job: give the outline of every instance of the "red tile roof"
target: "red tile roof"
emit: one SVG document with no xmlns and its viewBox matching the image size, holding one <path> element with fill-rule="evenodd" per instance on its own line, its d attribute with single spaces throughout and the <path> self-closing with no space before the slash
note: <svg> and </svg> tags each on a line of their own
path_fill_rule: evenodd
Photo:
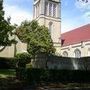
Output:
<svg viewBox="0 0 90 90">
<path fill-rule="evenodd" d="M 85 41 L 86 41 L 90 40 L 90 24 L 87 24 L 87 25 L 80 27 L 68 32 L 62 34 L 61 36 L 62 42 L 62 46 L 66 46 L 78 43 Z"/>
</svg>

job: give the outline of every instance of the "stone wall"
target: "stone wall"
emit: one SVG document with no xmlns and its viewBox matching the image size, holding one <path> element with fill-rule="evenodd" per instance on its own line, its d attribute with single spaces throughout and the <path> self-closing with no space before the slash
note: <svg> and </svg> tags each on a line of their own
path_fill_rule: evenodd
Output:
<svg viewBox="0 0 90 90">
<path fill-rule="evenodd" d="M 34 68 L 43 68 L 54 69 L 69 70 L 90 70 L 90 57 L 76 58 L 69 58 L 65 57 L 53 56 L 44 56 L 44 55 L 41 57 L 37 57 L 31 60 L 32 66 Z"/>
</svg>

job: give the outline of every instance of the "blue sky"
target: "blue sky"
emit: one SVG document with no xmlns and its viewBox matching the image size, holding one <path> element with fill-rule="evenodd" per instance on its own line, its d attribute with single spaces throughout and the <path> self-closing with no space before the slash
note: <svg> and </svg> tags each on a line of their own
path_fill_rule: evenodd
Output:
<svg viewBox="0 0 90 90">
<path fill-rule="evenodd" d="M 79 2 L 76 0 L 61 0 L 61 31 L 64 32 L 68 31 L 73 29 L 84 25 L 90 23 L 90 0 L 88 0 L 88 3 L 82 2 L 82 0 L 79 0 Z M 16 23 L 16 24 L 20 25 L 20 23 L 24 20 L 32 20 L 33 18 L 33 0 L 4 0 L 4 6 L 5 14 L 5 18 L 7 18 L 7 17 L 11 16 L 11 22 L 12 24 Z"/>
<path fill-rule="evenodd" d="M 61 22 L 62 30 L 62 32 L 67 32 L 65 31 L 71 30 L 77 27 L 82 26 L 86 24 L 90 23 L 90 0 L 88 0 L 88 3 L 82 2 L 82 0 L 79 0 L 79 3 L 78 0 L 62 0 L 61 3 L 61 20 L 62 24 Z"/>
</svg>

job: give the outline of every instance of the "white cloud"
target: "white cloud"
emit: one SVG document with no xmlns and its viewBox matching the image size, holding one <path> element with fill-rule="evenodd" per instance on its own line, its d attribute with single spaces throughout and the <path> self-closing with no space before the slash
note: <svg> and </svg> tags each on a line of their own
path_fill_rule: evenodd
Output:
<svg viewBox="0 0 90 90">
<path fill-rule="evenodd" d="M 85 15 L 85 17 L 90 18 L 90 12 L 86 12 Z"/>
<path fill-rule="evenodd" d="M 83 18 L 86 20 L 84 21 L 90 23 L 90 12 L 86 12 L 83 16 Z"/>
<path fill-rule="evenodd" d="M 80 0 L 78 0 L 80 1 L 76 0 L 76 4 L 75 2 L 76 7 L 82 10 L 90 10 L 90 0 L 88 0 L 88 2 Z"/>
<path fill-rule="evenodd" d="M 83 0 L 76 0 L 75 6 L 76 5 L 76 7 L 83 12 L 82 16 L 80 18 L 82 18 L 82 20 L 84 20 L 85 23 L 90 23 L 90 0 L 88 0 L 88 1 L 86 0 L 83 1 Z M 87 1 L 87 2 L 86 2 Z"/>
<path fill-rule="evenodd" d="M 31 20 L 32 18 L 32 13 L 25 11 L 16 6 L 11 6 L 4 4 L 5 18 L 9 17 L 10 15 L 11 19 L 11 23 L 14 24 L 14 23 L 20 25 L 21 22 L 25 20 Z M 18 1 L 19 0 L 17 0 L 17 1 Z"/>
</svg>

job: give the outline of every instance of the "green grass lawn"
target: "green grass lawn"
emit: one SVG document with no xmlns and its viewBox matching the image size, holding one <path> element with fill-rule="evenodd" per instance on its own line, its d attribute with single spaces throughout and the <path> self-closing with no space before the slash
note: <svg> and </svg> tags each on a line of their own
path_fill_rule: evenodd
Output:
<svg viewBox="0 0 90 90">
<path fill-rule="evenodd" d="M 16 73 L 15 70 L 16 69 L 0 69 L 0 78 L 13 77 L 14 77 Z"/>
</svg>

